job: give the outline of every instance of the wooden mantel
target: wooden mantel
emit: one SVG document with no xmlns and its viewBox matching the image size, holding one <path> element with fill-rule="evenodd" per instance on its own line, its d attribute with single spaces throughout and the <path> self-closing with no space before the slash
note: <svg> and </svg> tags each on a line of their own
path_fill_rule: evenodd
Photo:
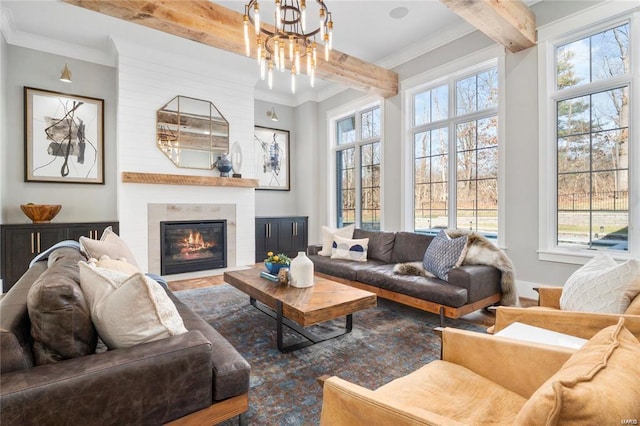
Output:
<svg viewBox="0 0 640 426">
<path fill-rule="evenodd" d="M 250 188 L 256 188 L 258 185 L 258 179 L 253 179 L 226 177 L 200 176 L 188 175 L 162 174 L 152 173 L 130 172 L 122 172 L 122 182 L 129 183 L 159 184 L 174 185 L 188 185 L 211 186 L 227 187 Z"/>
</svg>

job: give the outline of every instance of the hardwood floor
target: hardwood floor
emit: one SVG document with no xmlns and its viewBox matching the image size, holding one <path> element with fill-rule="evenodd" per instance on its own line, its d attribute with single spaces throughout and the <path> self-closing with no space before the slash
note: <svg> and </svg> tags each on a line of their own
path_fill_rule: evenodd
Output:
<svg viewBox="0 0 640 426">
<path fill-rule="evenodd" d="M 224 283 L 223 274 L 212 276 L 192 279 L 171 281 L 167 282 L 169 287 L 172 291 L 177 291 L 190 289 L 203 288 L 215 285 L 219 285 Z M 476 311 L 462 317 L 462 319 L 481 326 L 489 327 L 493 325 L 495 321 L 495 315 L 483 309 Z M 520 298 L 520 302 L 523 307 L 535 306 L 537 301 L 530 299 Z"/>
</svg>

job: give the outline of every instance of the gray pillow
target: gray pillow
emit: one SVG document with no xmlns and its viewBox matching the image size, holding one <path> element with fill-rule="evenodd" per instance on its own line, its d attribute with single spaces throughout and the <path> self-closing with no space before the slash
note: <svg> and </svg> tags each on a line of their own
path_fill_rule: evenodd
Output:
<svg viewBox="0 0 640 426">
<path fill-rule="evenodd" d="M 386 263 L 391 263 L 391 257 L 394 245 L 395 233 L 391 232 L 371 231 L 356 229 L 353 234 L 353 239 L 361 239 L 368 238 L 369 240 L 367 258 L 370 259 L 374 259 L 382 261 Z"/>
<path fill-rule="evenodd" d="M 468 237 L 466 235 L 453 239 L 448 236 L 444 230 L 441 230 L 439 234 L 431 241 L 424 254 L 423 263 L 424 268 L 442 280 L 448 281 L 448 274 L 450 270 L 461 265 L 465 257 Z"/>
</svg>

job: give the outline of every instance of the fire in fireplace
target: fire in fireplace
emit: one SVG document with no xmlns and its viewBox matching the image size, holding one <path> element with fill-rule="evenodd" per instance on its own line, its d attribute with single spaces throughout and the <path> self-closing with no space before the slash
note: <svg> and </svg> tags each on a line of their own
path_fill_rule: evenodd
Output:
<svg viewBox="0 0 640 426">
<path fill-rule="evenodd" d="M 226 252 L 226 220 L 212 220 L 210 221 L 182 221 L 160 222 L 161 258 L 161 274 L 165 275 L 196 271 L 223 268 L 227 267 Z"/>
</svg>

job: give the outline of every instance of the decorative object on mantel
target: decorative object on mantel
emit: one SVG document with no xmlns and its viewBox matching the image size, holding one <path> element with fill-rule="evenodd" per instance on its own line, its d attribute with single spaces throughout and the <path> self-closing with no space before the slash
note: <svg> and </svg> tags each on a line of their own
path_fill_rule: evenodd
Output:
<svg viewBox="0 0 640 426">
<path fill-rule="evenodd" d="M 291 277 L 291 284 L 293 287 L 302 288 L 310 287 L 314 285 L 314 267 L 313 263 L 306 255 L 305 251 L 299 251 L 298 256 L 291 261 L 290 271 Z"/>
<path fill-rule="evenodd" d="M 241 171 L 243 156 L 241 146 L 236 140 L 232 145 L 230 153 L 233 170 L 233 178 L 242 178 Z"/>
<path fill-rule="evenodd" d="M 258 0 L 251 0 L 245 6 L 245 12 L 243 19 L 245 48 L 247 57 L 251 55 L 249 33 L 249 23 L 253 24 L 255 32 L 257 45 L 256 58 L 259 64 L 261 80 L 268 78 L 268 87 L 272 88 L 274 69 L 284 72 L 287 59 L 291 64 L 291 91 L 295 94 L 296 82 L 296 75 L 301 73 L 301 58 L 305 56 L 306 62 L 305 73 L 309 76 L 311 87 L 314 87 L 315 71 L 317 64 L 317 35 L 324 44 L 324 60 L 329 62 L 329 52 L 332 48 L 333 38 L 333 23 L 331 15 L 323 0 L 315 0 L 316 10 L 319 21 L 319 26 L 307 31 L 307 0 L 275 0 L 274 27 L 267 28 L 261 24 L 261 14 Z M 285 49 L 289 56 L 285 59 Z"/>
<path fill-rule="evenodd" d="M 290 151 L 289 146 L 289 131 L 257 126 L 255 126 L 254 134 L 255 150 L 255 175 L 259 181 L 259 185 L 257 189 L 278 190 L 282 190 L 286 191 L 290 190 L 289 175 L 289 155 Z"/>
<path fill-rule="evenodd" d="M 60 211 L 63 205 L 50 205 L 27 203 L 19 206 L 23 212 L 34 224 L 43 223 L 49 223 Z"/>
<path fill-rule="evenodd" d="M 218 160 L 215 164 L 216 168 L 220 171 L 220 176 L 223 177 L 229 177 L 232 170 L 232 164 L 230 159 L 229 158 L 228 154 L 224 153 Z"/>
<path fill-rule="evenodd" d="M 189 168 L 210 170 L 216 167 L 218 158 L 229 151 L 229 123 L 212 102 L 184 96 L 176 96 L 157 111 L 157 146 L 178 168 Z"/>
<path fill-rule="evenodd" d="M 248 188 L 256 188 L 258 185 L 258 180 L 245 178 L 229 179 L 221 177 L 205 176 L 165 174 L 134 172 L 122 172 L 122 182 L 131 183 L 177 185 L 189 185 L 212 186 Z"/>
<path fill-rule="evenodd" d="M 103 123 L 104 119 L 103 106 L 104 100 L 32 88 L 24 86 L 25 108 L 25 182 L 47 182 L 104 184 Z"/>
</svg>

